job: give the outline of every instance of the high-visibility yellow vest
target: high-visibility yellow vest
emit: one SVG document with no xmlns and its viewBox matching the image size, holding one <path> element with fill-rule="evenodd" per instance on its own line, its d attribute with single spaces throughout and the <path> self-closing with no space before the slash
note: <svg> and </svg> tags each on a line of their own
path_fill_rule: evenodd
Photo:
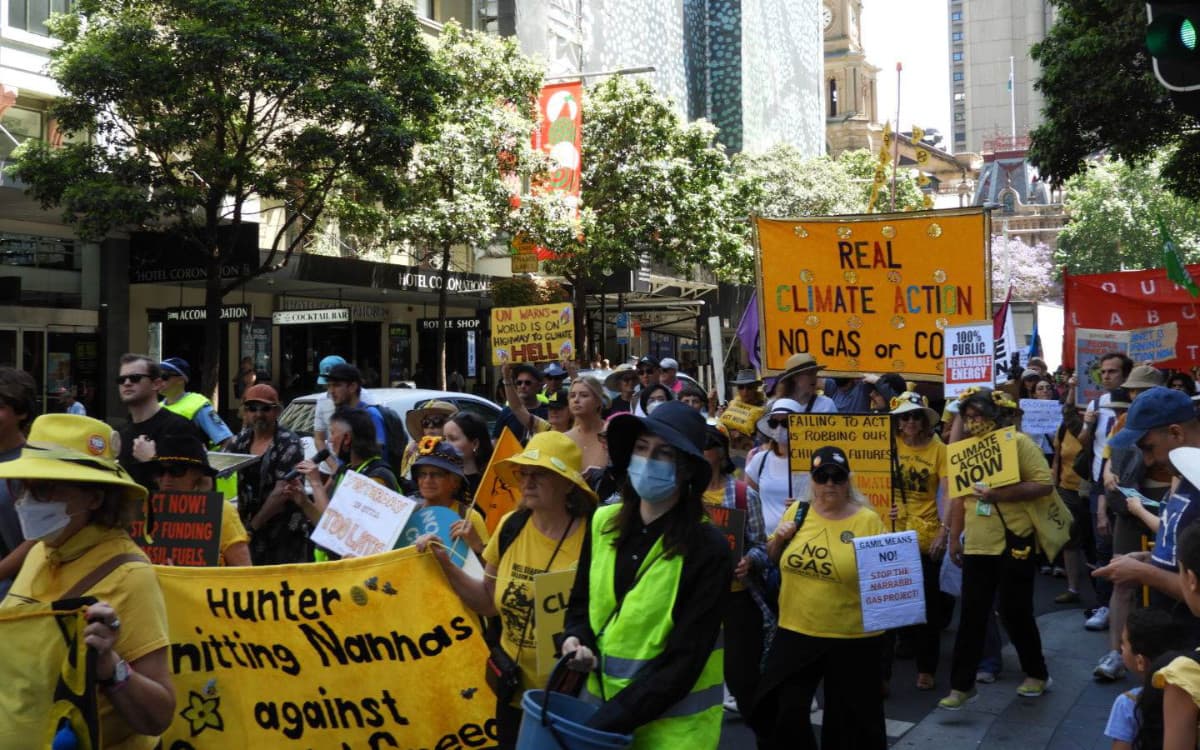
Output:
<svg viewBox="0 0 1200 750">
<path fill-rule="evenodd" d="M 180 416 L 192 421 L 197 413 L 206 405 L 211 406 L 211 402 L 205 397 L 198 393 L 188 391 L 175 403 L 162 402 L 163 407 Z M 234 502 L 238 494 L 238 477 L 236 471 L 227 476 L 215 479 L 215 491 L 220 492 L 226 501 Z M 210 443 L 207 447 L 212 450 L 216 446 Z"/>
<path fill-rule="evenodd" d="M 663 653 L 674 627 L 672 614 L 679 587 L 683 564 L 682 556 L 664 557 L 661 536 L 643 561 L 633 588 L 628 591 L 615 616 L 609 617 L 619 606 L 613 589 L 617 555 L 614 545 L 618 532 L 604 529 L 620 510 L 620 504 L 598 508 L 592 519 L 591 563 L 589 570 L 589 620 L 597 639 L 599 668 L 589 675 L 585 699 L 593 702 L 609 700 L 634 681 L 642 667 Z M 687 695 L 658 718 L 636 729 L 634 735 L 634 748 L 717 747 L 721 733 L 723 692 L 723 643 L 719 637 L 699 677 Z"/>
</svg>

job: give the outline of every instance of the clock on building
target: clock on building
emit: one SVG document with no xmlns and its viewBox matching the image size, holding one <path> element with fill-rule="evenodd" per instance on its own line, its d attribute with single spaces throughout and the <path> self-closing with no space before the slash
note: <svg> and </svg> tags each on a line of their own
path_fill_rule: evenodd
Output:
<svg viewBox="0 0 1200 750">
<path fill-rule="evenodd" d="M 821 16 L 824 30 L 828 31 L 832 25 L 833 21 L 833 13 L 831 8 L 827 5 L 822 5 Z"/>
</svg>

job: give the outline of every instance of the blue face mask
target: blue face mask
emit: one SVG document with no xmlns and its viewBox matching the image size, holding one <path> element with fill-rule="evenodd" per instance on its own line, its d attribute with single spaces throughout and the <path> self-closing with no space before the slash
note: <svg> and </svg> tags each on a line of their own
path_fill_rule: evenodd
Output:
<svg viewBox="0 0 1200 750">
<path fill-rule="evenodd" d="M 676 468 L 673 462 L 658 460 L 650 460 L 643 456 L 632 455 L 628 469 L 628 473 L 632 486 L 642 500 L 654 504 L 668 500 L 676 491 Z"/>
</svg>

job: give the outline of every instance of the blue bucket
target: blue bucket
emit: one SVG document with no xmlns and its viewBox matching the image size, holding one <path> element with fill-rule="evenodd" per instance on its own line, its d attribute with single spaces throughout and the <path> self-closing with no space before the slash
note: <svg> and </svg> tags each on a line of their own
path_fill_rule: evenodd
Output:
<svg viewBox="0 0 1200 750">
<path fill-rule="evenodd" d="M 607 750 L 631 747 L 634 736 L 601 731 L 585 726 L 585 722 L 597 711 L 599 707 L 562 693 L 529 689 L 521 700 L 524 713 L 515 750 Z"/>
</svg>

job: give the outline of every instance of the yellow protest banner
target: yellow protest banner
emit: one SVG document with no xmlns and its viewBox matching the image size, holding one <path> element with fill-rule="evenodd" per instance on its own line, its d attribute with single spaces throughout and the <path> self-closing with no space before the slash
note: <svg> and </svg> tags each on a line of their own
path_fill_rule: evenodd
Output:
<svg viewBox="0 0 1200 750">
<path fill-rule="evenodd" d="M 763 407 L 758 407 L 736 400 L 728 404 L 718 420 L 728 428 L 752 437 L 756 435 L 756 425 L 759 419 L 764 415 L 765 411 Z"/>
<path fill-rule="evenodd" d="M 487 648 L 479 632 L 479 620 L 460 603 L 431 554 L 410 547 L 383 554 L 328 563 L 231 568 L 156 567 L 167 606 L 171 643 L 169 657 L 177 699 L 176 719 L 163 738 L 162 747 L 199 750 L 206 748 L 393 748 L 476 747 L 495 744 L 494 698 L 483 679 Z"/>
<path fill-rule="evenodd" d="M 958 497 L 971 494 L 976 483 L 983 483 L 991 487 L 1002 487 L 1020 482 L 1020 475 L 1016 431 L 1012 426 L 986 434 L 980 438 L 966 439 L 950 443 L 947 447 L 947 455 L 950 467 L 950 497 Z"/>
<path fill-rule="evenodd" d="M 533 582 L 533 596 L 537 608 L 534 615 L 533 624 L 535 637 L 538 675 L 537 684 L 544 685 L 548 680 L 555 663 L 555 637 L 561 634 L 564 628 L 566 610 L 576 573 L 575 569 L 535 575 Z"/>
<path fill-rule="evenodd" d="M 0 609 L 0 639 L 5 645 L 5 655 L 0 661 L 0 683 L 5 687 L 0 693 L 0 748 L 48 748 L 60 745 L 54 741 L 61 720 L 66 719 L 74 736 L 79 750 L 98 748 L 100 739 L 94 665 L 88 658 L 82 635 L 86 625 L 84 606 L 66 610 L 54 610 L 49 603 Z"/>
<path fill-rule="evenodd" d="M 811 352 L 829 375 L 851 375 L 863 372 L 896 372 L 940 380 L 945 328 L 990 316 L 989 249 L 990 226 L 983 208 L 897 214 L 755 220 L 758 265 L 762 355 L 765 367 L 777 371 L 796 352 Z"/>
<path fill-rule="evenodd" d="M 574 358 L 574 316 L 572 304 L 568 303 L 502 308 L 493 308 L 491 312 L 491 340 L 492 364 L 556 361 Z"/>
<path fill-rule="evenodd" d="M 504 515 L 516 508 L 520 488 L 510 487 L 501 480 L 495 468 L 503 460 L 522 452 L 522 445 L 507 427 L 503 427 L 500 437 L 497 441 L 487 467 L 481 479 L 475 498 L 476 505 L 482 510 L 489 533 L 493 533 Z"/>
<path fill-rule="evenodd" d="M 793 474 L 807 475 L 811 467 L 812 453 L 826 445 L 838 446 L 845 452 L 851 468 L 855 485 L 869 500 L 873 509 L 887 520 L 892 500 L 892 462 L 894 439 L 890 415 L 818 414 L 790 414 L 789 419 L 789 465 Z"/>
</svg>

